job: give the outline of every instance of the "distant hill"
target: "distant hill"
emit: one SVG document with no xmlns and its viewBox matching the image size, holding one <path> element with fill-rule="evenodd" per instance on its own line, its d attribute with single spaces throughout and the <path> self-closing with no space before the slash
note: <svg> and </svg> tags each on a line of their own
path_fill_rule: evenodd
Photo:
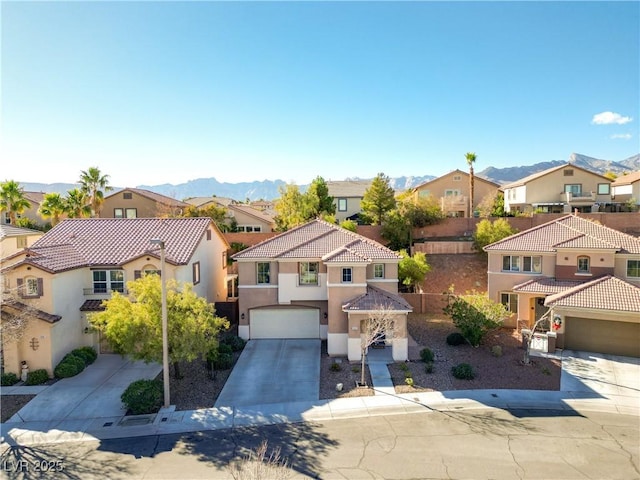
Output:
<svg viewBox="0 0 640 480">
<path fill-rule="evenodd" d="M 282 180 L 270 180 L 235 183 L 219 182 L 214 177 L 194 179 L 182 184 L 141 185 L 137 188 L 142 188 L 178 199 L 183 199 L 191 197 L 206 197 L 211 196 L 226 197 L 241 201 L 246 199 L 255 200 L 271 200 L 279 197 L 279 187 L 287 184 Z M 619 175 L 628 172 L 640 170 L 640 153 L 619 162 L 598 159 L 575 153 L 570 156 L 568 161 L 576 165 L 601 174 L 611 171 Z M 565 160 L 554 160 L 526 166 L 499 168 L 489 167 L 475 174 L 500 184 L 508 183 L 549 168 L 567 163 Z M 397 191 L 403 191 L 412 188 L 437 177 L 430 175 L 421 176 L 404 176 L 391 179 L 391 186 Z M 63 194 L 79 185 L 61 183 L 49 184 L 21 182 L 22 187 L 27 191 L 56 192 Z M 302 191 L 306 191 L 307 185 L 299 185 Z M 123 187 L 115 187 L 115 192 Z"/>
</svg>

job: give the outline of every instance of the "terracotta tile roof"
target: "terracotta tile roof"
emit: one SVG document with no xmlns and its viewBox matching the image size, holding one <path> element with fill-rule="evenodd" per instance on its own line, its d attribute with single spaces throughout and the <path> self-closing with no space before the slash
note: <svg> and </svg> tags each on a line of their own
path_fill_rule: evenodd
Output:
<svg viewBox="0 0 640 480">
<path fill-rule="evenodd" d="M 614 186 L 630 185 L 632 183 L 640 181 L 640 170 L 619 177 L 614 180 L 611 185 Z"/>
<path fill-rule="evenodd" d="M 635 237 L 596 223 L 576 215 L 568 215 L 521 232 L 489 245 L 484 248 L 485 251 L 511 251 L 534 252 L 554 252 L 562 248 L 595 249 L 611 249 L 621 253 L 629 253 L 636 254 L 640 253 L 640 239 Z"/>
<path fill-rule="evenodd" d="M 211 203 L 215 203 L 222 206 L 226 207 L 237 202 L 231 198 L 223 197 L 193 197 L 185 199 L 184 201 L 189 204 L 198 207 Z"/>
<path fill-rule="evenodd" d="M 588 308 L 593 309 L 640 313 L 640 288 L 611 275 L 607 275 L 582 284 L 547 297 L 544 306 L 555 307 Z"/>
<path fill-rule="evenodd" d="M 511 289 L 515 292 L 524 293 L 538 293 L 546 295 L 550 295 L 558 293 L 583 283 L 584 282 L 566 281 L 559 281 L 554 278 L 542 277 L 543 278 L 534 279 L 515 286 Z"/>
<path fill-rule="evenodd" d="M 24 314 L 26 313 L 33 317 L 48 323 L 57 323 L 62 317 L 58 315 L 54 315 L 32 307 L 20 302 L 11 300 L 7 302 L 3 302 L 1 306 L 2 315 L 12 316 Z"/>
<path fill-rule="evenodd" d="M 35 265 L 46 270 L 54 272 L 89 266 L 119 266 L 143 255 L 152 255 L 157 258 L 160 254 L 159 246 L 150 244 L 150 239 L 159 238 L 165 241 L 167 263 L 180 265 L 187 264 L 206 231 L 212 223 L 211 218 L 142 218 L 132 219 L 94 218 L 92 219 L 66 219 L 61 222 L 34 243 L 27 251 L 27 256 L 23 262 Z"/>
<path fill-rule="evenodd" d="M 93 299 L 91 300 L 85 300 L 83 304 L 81 306 L 79 310 L 81 311 L 90 312 L 104 311 L 105 309 L 104 305 L 103 304 L 103 300 L 97 300 Z"/>
<path fill-rule="evenodd" d="M 42 231 L 36 230 L 4 224 L 0 224 L 0 238 L 9 237 L 40 234 L 41 236 L 43 233 Z"/>
<path fill-rule="evenodd" d="M 231 257 L 237 260 L 271 258 L 287 258 L 294 259 L 299 258 L 320 259 L 337 251 L 341 248 L 346 247 L 354 254 L 370 260 L 393 259 L 400 259 L 399 255 L 386 247 L 372 240 L 322 220 L 317 219 L 266 240 L 236 254 Z"/>
<path fill-rule="evenodd" d="M 322 257 L 323 263 L 370 263 L 371 261 L 369 258 L 353 250 L 346 247 L 342 247 Z"/>
<path fill-rule="evenodd" d="M 260 210 L 249 205 L 243 204 L 231 204 L 226 207 L 231 211 L 238 211 L 254 217 L 262 221 L 270 223 L 274 223 L 274 216 L 269 213 L 270 212 Z"/>
<path fill-rule="evenodd" d="M 107 198 L 112 196 L 121 194 L 126 191 L 135 193 L 141 196 L 145 197 L 158 203 L 163 204 L 168 206 L 185 208 L 189 206 L 189 204 L 171 197 L 154 192 L 149 190 L 137 188 L 132 188 L 128 187 L 113 193 L 106 197 Z"/>
<path fill-rule="evenodd" d="M 23 193 L 26 199 L 31 203 L 33 208 L 35 203 L 37 205 L 41 204 L 44 199 L 45 193 L 43 192 L 28 191 L 24 191 Z"/>
<path fill-rule="evenodd" d="M 366 289 L 366 293 L 357 296 L 349 300 L 342 306 L 342 310 L 346 312 L 369 311 L 378 310 L 382 308 L 394 311 L 410 312 L 414 309 L 400 296 L 373 286 L 368 285 Z"/>
</svg>

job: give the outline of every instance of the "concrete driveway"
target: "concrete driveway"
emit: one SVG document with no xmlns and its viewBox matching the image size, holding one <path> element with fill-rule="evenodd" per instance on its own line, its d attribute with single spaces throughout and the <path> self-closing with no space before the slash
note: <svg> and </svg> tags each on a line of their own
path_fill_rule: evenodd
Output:
<svg viewBox="0 0 640 480">
<path fill-rule="evenodd" d="M 41 421 L 46 422 L 62 420 L 86 419 L 123 416 L 126 412 L 120 399 L 122 393 L 134 380 L 154 378 L 161 372 L 162 366 L 154 363 L 146 364 L 141 361 L 132 361 L 117 355 L 99 355 L 96 361 L 77 376 L 60 380 L 41 392 L 10 419 L 8 423 Z"/>
<path fill-rule="evenodd" d="M 595 394 L 607 397 L 611 395 L 640 398 L 640 358 L 629 357 L 580 351 L 564 350 L 562 356 L 561 391 L 570 392 L 582 392 L 586 394 Z"/>
<path fill-rule="evenodd" d="M 216 407 L 227 406 L 243 406 L 301 401 L 314 401 L 319 399 L 321 341 L 314 339 L 266 339 L 262 340 L 250 340 L 245 347 L 215 404 Z"/>
</svg>

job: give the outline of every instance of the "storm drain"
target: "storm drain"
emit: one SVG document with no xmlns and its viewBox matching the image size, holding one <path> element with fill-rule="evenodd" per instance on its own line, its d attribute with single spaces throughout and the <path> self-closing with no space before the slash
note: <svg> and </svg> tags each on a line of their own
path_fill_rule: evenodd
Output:
<svg viewBox="0 0 640 480">
<path fill-rule="evenodd" d="M 154 419 L 155 419 L 155 415 L 137 415 L 135 416 L 131 416 L 123 418 L 119 425 L 122 426 L 136 426 L 145 425 L 153 423 Z"/>
</svg>

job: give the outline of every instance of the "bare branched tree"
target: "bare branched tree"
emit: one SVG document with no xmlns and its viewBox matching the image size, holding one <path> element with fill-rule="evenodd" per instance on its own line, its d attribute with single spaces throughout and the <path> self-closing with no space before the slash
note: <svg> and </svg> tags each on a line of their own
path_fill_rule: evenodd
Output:
<svg viewBox="0 0 640 480">
<path fill-rule="evenodd" d="M 525 345 L 523 362 L 526 366 L 530 364 L 530 353 L 532 341 L 537 328 L 541 324 L 546 321 L 549 317 L 551 309 L 549 309 L 535 322 L 533 328 L 527 333 L 525 333 L 526 337 L 526 343 Z"/>
<path fill-rule="evenodd" d="M 20 341 L 23 337 L 30 320 L 35 317 L 38 310 L 34 306 L 20 302 L 17 292 L 13 289 L 8 291 L 2 291 L 1 336 L 2 345 L 8 345 Z"/>
<path fill-rule="evenodd" d="M 365 361 L 367 349 L 372 345 L 377 342 L 395 338 L 397 330 L 394 318 L 396 313 L 390 307 L 381 305 L 376 307 L 368 316 L 368 318 L 361 321 L 361 384 L 365 385 Z"/>
<path fill-rule="evenodd" d="M 255 450 L 251 450 L 247 456 L 240 460 L 234 462 L 229 465 L 229 472 L 234 480 L 283 480 L 291 476 L 291 471 L 286 460 L 282 458 L 279 446 L 268 453 L 268 445 L 265 439 Z"/>
</svg>

